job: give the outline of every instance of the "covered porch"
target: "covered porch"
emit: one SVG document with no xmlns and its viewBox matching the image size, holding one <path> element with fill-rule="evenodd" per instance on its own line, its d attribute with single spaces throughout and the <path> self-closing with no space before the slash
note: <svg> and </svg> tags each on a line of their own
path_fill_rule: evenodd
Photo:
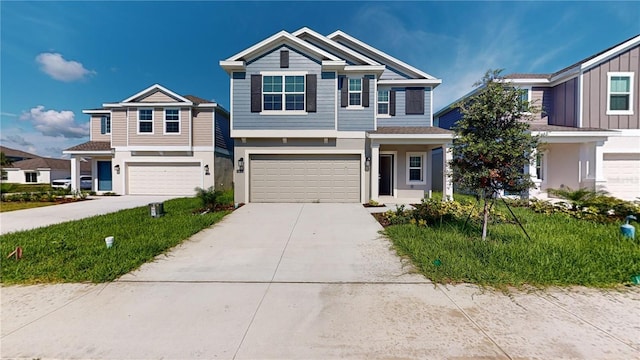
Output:
<svg viewBox="0 0 640 360">
<path fill-rule="evenodd" d="M 72 147 L 63 151 L 63 154 L 70 155 L 71 177 L 71 190 L 76 191 L 81 189 L 80 176 L 81 174 L 80 169 L 83 162 L 89 162 L 91 169 L 91 179 L 92 181 L 91 190 L 100 193 L 111 192 L 113 189 L 112 183 L 113 175 L 113 171 L 119 172 L 118 167 L 114 170 L 112 166 L 113 153 L 109 142 L 91 141 Z"/>
<path fill-rule="evenodd" d="M 426 197 L 432 197 L 434 193 L 441 192 L 443 199 L 451 198 L 453 194 L 453 188 L 449 172 L 448 162 L 451 158 L 451 142 L 454 134 L 448 130 L 435 127 L 382 127 L 367 134 L 371 151 L 371 194 L 370 199 L 379 202 L 397 204 L 415 203 Z"/>
</svg>

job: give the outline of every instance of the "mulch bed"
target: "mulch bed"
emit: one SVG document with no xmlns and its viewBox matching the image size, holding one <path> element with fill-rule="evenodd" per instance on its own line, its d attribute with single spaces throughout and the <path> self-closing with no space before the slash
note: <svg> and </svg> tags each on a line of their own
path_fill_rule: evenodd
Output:
<svg viewBox="0 0 640 360">
<path fill-rule="evenodd" d="M 373 204 L 366 203 L 362 205 L 366 208 L 370 208 L 385 207 L 385 204 L 371 205 Z"/>
<path fill-rule="evenodd" d="M 388 219 L 385 215 L 384 213 L 372 213 L 372 216 L 385 228 L 391 225 L 390 221 Z"/>
<path fill-rule="evenodd" d="M 211 208 L 201 208 L 193 210 L 192 214 L 203 214 L 211 212 L 222 211 L 231 211 L 231 212 L 238 209 L 244 205 L 246 204 L 242 203 L 239 203 L 237 208 L 232 204 L 223 205 L 219 204 L 215 205 L 215 207 Z"/>
</svg>

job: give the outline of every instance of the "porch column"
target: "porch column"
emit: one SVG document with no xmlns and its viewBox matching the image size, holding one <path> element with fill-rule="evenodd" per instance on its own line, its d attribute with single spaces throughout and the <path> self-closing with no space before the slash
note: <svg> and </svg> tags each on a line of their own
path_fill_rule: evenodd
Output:
<svg viewBox="0 0 640 360">
<path fill-rule="evenodd" d="M 594 163 L 595 175 L 595 190 L 606 190 L 606 180 L 604 176 L 604 150 L 603 146 L 605 142 L 603 141 L 595 142 L 595 156 L 594 160 L 595 164 Z"/>
<path fill-rule="evenodd" d="M 530 196 L 534 197 L 538 196 L 541 190 L 541 181 L 538 177 L 537 169 L 538 163 L 538 153 L 537 149 L 532 149 L 532 159 L 529 165 L 525 168 L 525 173 L 529 173 L 531 181 L 536 185 L 536 189 L 531 189 L 528 191 Z"/>
<path fill-rule="evenodd" d="M 379 197 L 379 144 L 371 144 L 371 166 L 370 173 L 371 179 L 370 183 L 371 193 L 371 200 L 378 201 Z"/>
<path fill-rule="evenodd" d="M 443 155 L 443 182 L 442 180 L 443 188 L 443 200 L 453 199 L 453 186 L 452 179 L 450 174 L 450 170 L 449 163 L 452 159 L 453 153 L 452 155 L 451 143 L 447 143 L 442 145 Z"/>
<path fill-rule="evenodd" d="M 71 189 L 72 191 L 76 191 L 80 189 L 80 162 L 81 158 L 79 156 L 75 155 L 73 156 L 72 156 L 70 160 L 71 170 Z"/>
</svg>

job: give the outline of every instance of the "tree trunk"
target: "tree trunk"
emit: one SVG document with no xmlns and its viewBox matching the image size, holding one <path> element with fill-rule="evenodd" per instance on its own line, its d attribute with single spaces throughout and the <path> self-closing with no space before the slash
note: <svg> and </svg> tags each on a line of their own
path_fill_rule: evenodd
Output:
<svg viewBox="0 0 640 360">
<path fill-rule="evenodd" d="M 483 219 L 482 239 L 484 242 L 486 239 L 487 234 L 488 218 L 489 212 L 488 201 L 486 197 L 484 200 Z"/>
</svg>

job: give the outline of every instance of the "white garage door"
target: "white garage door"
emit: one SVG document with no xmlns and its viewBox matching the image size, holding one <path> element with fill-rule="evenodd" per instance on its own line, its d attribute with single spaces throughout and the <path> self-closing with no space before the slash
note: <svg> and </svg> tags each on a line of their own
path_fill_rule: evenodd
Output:
<svg viewBox="0 0 640 360">
<path fill-rule="evenodd" d="M 141 163 L 139 164 L 129 164 L 127 170 L 128 188 L 127 194 L 138 195 L 195 195 L 194 187 L 202 187 L 202 172 L 198 163 Z"/>
<path fill-rule="evenodd" d="M 250 159 L 249 167 L 250 171 L 250 202 L 360 202 L 360 155 L 253 155 Z"/>
<path fill-rule="evenodd" d="M 627 200 L 635 200 L 636 197 L 640 197 L 640 154 L 620 154 L 610 153 L 604 155 L 603 169 L 605 177 L 607 181 L 607 191 L 613 196 Z"/>
</svg>

